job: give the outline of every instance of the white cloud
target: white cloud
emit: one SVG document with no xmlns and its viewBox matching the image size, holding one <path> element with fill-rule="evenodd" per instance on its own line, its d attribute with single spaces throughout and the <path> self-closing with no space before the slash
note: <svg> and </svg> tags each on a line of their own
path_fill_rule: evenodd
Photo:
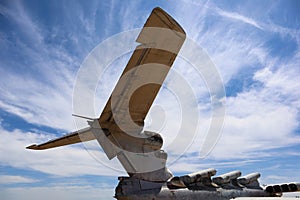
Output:
<svg viewBox="0 0 300 200">
<path fill-rule="evenodd" d="M 284 103 L 292 103 L 294 107 L 299 109 L 300 103 L 298 99 L 299 99 L 300 94 L 299 90 L 300 86 L 300 82 L 298 80 L 300 73 L 299 69 L 296 67 L 297 63 L 297 60 L 294 60 L 293 63 L 287 63 L 280 67 L 278 70 L 274 71 L 271 70 L 269 66 L 255 73 L 254 78 L 255 79 L 263 83 L 265 87 L 265 92 L 268 92 L 268 94 L 273 95 L 273 98 L 283 98 L 285 99 L 281 102 Z"/>
<path fill-rule="evenodd" d="M 52 87 L 47 84 L 35 79 L 24 77 L 22 74 L 14 75 L 8 73 L 4 70 L 0 70 L 4 74 L 8 74 L 4 77 L 3 77 L 0 83 L 1 87 L 0 90 L 3 96 L 1 96 L 0 100 L 0 104 L 1 108 L 9 112 L 17 115 L 21 117 L 27 121 L 31 123 L 45 125 L 50 126 L 56 128 L 67 129 L 71 129 L 72 125 L 72 120 L 71 116 L 72 112 L 71 97 L 72 90 L 69 88 L 64 90 L 58 89 L 60 87 Z M 59 77 L 53 77 L 53 81 L 62 81 L 57 79 Z"/>
<path fill-rule="evenodd" d="M 228 113 L 222 137 L 212 153 L 212 157 L 227 158 L 235 158 L 262 157 L 267 156 L 263 152 L 270 149 L 274 149 L 299 143 L 300 141 L 300 137 L 295 136 L 294 132 L 298 125 L 297 118 L 297 110 L 284 106 L 263 101 L 257 98 L 253 92 L 247 93 L 249 94 L 241 95 L 236 98 L 228 100 Z"/>
<path fill-rule="evenodd" d="M 266 25 L 237 13 L 228 12 L 220 9 L 214 9 L 221 16 L 226 17 L 228 24 L 218 20 L 205 30 L 205 20 L 209 18 L 206 5 L 202 10 L 186 8 L 186 4 L 178 4 L 177 17 L 190 36 L 199 42 L 210 54 L 220 71 L 225 83 L 233 78 L 238 77 L 241 70 L 246 70 L 245 66 L 263 68 L 255 73 L 253 78 L 264 85 L 259 88 L 249 89 L 242 91 L 235 97 L 230 97 L 227 101 L 227 117 L 223 135 L 210 157 L 217 161 L 211 165 L 220 167 L 233 165 L 240 166 L 240 162 L 226 164 L 216 162 L 223 159 L 250 159 L 267 157 L 273 155 L 268 150 L 299 143 L 299 137 L 295 134 L 295 130 L 298 126 L 299 100 L 299 73 L 296 68 L 299 60 L 293 59 L 288 63 L 281 63 L 269 55 L 268 47 L 264 46 L 265 39 L 254 34 L 254 30 L 250 29 L 247 33 L 236 24 L 232 25 L 232 21 L 242 22 L 252 28 L 267 29 Z M 43 41 L 42 31 L 30 18 L 23 9 L 18 8 L 22 13 L 18 15 L 4 11 L 22 27 L 32 32 L 30 39 L 37 42 L 38 46 L 33 49 L 20 41 L 16 44 L 38 63 L 33 67 L 42 78 L 24 74 L 13 73 L 3 67 L 0 74 L 7 74 L 0 79 L 1 90 L 0 107 L 5 110 L 18 115 L 30 122 L 65 129 L 72 129 L 71 106 L 72 84 L 75 75 L 70 66 L 74 64 L 78 66 L 80 61 L 62 49 L 54 47 L 47 49 Z M 54 175 L 65 176 L 75 176 L 84 174 L 99 175 L 119 175 L 114 171 L 97 163 L 85 150 L 74 146 L 36 152 L 24 149 L 28 144 L 46 141 L 50 135 L 40 135 L 33 133 L 24 133 L 19 130 L 9 132 L 0 128 L 2 140 L 0 142 L 0 164 L 20 168 L 31 169 Z M 169 102 L 162 102 L 165 96 L 161 95 L 156 102 L 165 106 L 170 117 L 162 134 L 165 140 L 166 149 L 170 151 L 170 160 L 174 159 L 181 142 L 190 138 L 192 132 L 188 124 L 184 127 L 181 140 L 173 144 L 173 150 L 169 145 L 177 135 L 179 123 L 177 105 Z M 210 121 L 209 105 L 208 101 L 201 99 L 201 107 L 199 123 L 199 134 L 186 154 L 198 152 L 203 141 L 203 135 L 207 130 Z M 188 171 L 195 171 L 201 167 L 205 168 L 208 166 L 199 164 L 199 158 L 195 156 L 188 160 L 180 160 L 172 167 L 175 172 L 184 169 Z M 187 77 L 196 88 L 198 97 L 208 98 L 205 88 L 196 77 Z M 87 32 L 95 29 L 94 21 L 89 22 L 84 14 L 80 13 L 80 20 Z M 289 30 L 273 27 L 273 31 L 289 33 Z M 114 4 L 110 13 L 111 21 L 115 16 Z M 124 20 L 123 28 L 135 26 Z M 120 169 L 118 164 L 108 161 L 107 164 Z M 190 110 L 195 108 L 185 104 L 183 109 Z M 189 102 L 190 96 L 186 96 L 182 103 Z M 152 119 L 161 119 L 152 112 Z M 32 190 L 44 191 L 46 188 L 36 188 Z M 185 75 L 194 73 L 184 69 Z M 275 70 L 273 65 L 278 65 L 279 70 Z M 130 8 L 126 12 L 127 17 L 130 13 Z M 91 16 L 95 17 L 94 9 Z M 185 10 L 191 10 L 187 15 Z M 140 16 L 136 15 L 133 21 Z M 291 68 L 282 67 L 285 65 Z M 296 149 L 294 153 L 298 153 Z"/>
<path fill-rule="evenodd" d="M 4 44 L 7 53 L 11 52 L 10 59 L 6 56 L 0 63 L 1 67 L 0 69 L 1 73 L 6 75 L 1 77 L 0 88 L 1 93 L 0 100 L 1 108 L 17 115 L 29 122 L 63 129 L 73 129 L 71 116 L 72 110 L 71 99 L 72 101 L 72 83 L 75 77 L 74 66 L 79 66 L 79 62 L 74 55 L 57 45 L 53 44 L 49 44 L 44 40 L 48 37 L 46 33 L 48 30 L 43 30 L 38 22 L 32 18 L 20 1 L 15 1 L 12 7 L 1 7 L 2 12 L 8 21 L 15 25 L 19 35 L 14 35 L 10 40 L 6 39 L 2 40 Z M 15 59 L 14 54 L 17 54 L 18 59 Z M 24 56 L 24 60 L 18 60 Z M 24 65 L 27 68 L 24 70 Z"/>
<path fill-rule="evenodd" d="M 100 151 L 100 147 L 96 150 L 87 152 L 81 145 L 76 145 L 41 151 L 36 151 L 25 149 L 25 147 L 35 143 L 47 141 L 52 136 L 27 132 L 22 132 L 19 130 L 15 130 L 11 132 L 5 130 L 1 128 L 0 131 L 1 135 L 0 148 L 0 163 L 4 166 L 10 166 L 16 168 L 36 170 L 44 173 L 60 176 L 98 175 L 108 175 L 117 176 L 125 173 L 111 169 L 113 168 L 120 169 L 120 167 L 116 161 L 108 161 L 104 153 Z M 104 167 L 103 164 L 99 163 L 99 160 L 103 160 L 103 162 L 110 162 L 110 167 Z M 97 160 L 92 157 L 91 154 L 97 158 Z M 53 135 L 52 138 L 56 136 Z"/>
<path fill-rule="evenodd" d="M 296 66 L 299 59 L 296 55 L 288 61 L 282 61 L 279 59 L 273 58 L 269 55 L 265 57 L 267 66 L 260 70 L 256 71 L 253 76 L 253 80 L 259 81 L 262 85 L 247 89 L 238 93 L 237 96 L 227 98 L 227 116 L 223 136 L 218 145 L 213 153 L 214 156 L 225 156 L 227 151 L 228 157 L 231 151 L 236 152 L 233 157 L 244 156 L 267 156 L 261 153 L 268 149 L 275 149 L 279 147 L 285 147 L 300 143 L 300 138 L 297 132 L 299 125 L 299 111 L 300 103 L 299 99 L 300 95 L 299 91 L 300 85 L 298 79 L 300 72 Z M 285 154 L 282 151 L 281 155 Z"/>
<path fill-rule="evenodd" d="M 113 199 L 114 189 L 112 188 L 104 188 L 98 187 L 100 188 L 89 186 L 54 186 L 50 187 L 49 186 L 45 187 L 26 187 L 0 188 L 1 198 L 5 199 L 14 200 L 26 199 L 35 200 L 41 200 L 39 199 L 50 200 L 56 199 L 65 200 L 82 200 L 86 199 L 93 200 L 98 200 L 99 198 L 104 199 Z"/>
<path fill-rule="evenodd" d="M 83 9 L 81 3 L 76 3 L 72 4 L 72 9 L 69 8 L 67 3 L 63 4 L 66 11 L 64 17 L 73 23 L 67 23 L 62 30 L 59 26 L 47 27 L 33 16 L 22 2 L 17 1 L 10 7 L 1 6 L 2 12 L 10 22 L 15 24 L 18 32 L 25 39 L 20 40 L 17 36 L 12 38 L 3 40 L 4 46 L 13 48 L 12 45 L 17 46 L 14 50 L 20 55 L 26 56 L 26 62 L 11 59 L 5 63 L 2 59 L 0 73 L 5 74 L 0 81 L 0 104 L 1 108 L 19 116 L 31 123 L 44 125 L 56 128 L 71 130 L 76 128 L 72 120 L 72 96 L 74 80 L 76 79 L 75 71 L 79 68 L 84 56 L 88 54 L 88 51 L 97 45 L 100 37 L 104 37 L 104 32 L 98 33 L 96 29 L 97 12 L 101 9 L 97 2 L 88 4 L 88 8 L 89 12 Z M 111 4 L 113 16 L 107 23 L 110 27 L 114 27 L 110 23 L 118 18 L 125 30 L 133 27 L 136 20 L 132 20 L 124 21 L 124 15 L 119 13 L 116 16 L 116 9 L 120 7 L 114 8 L 116 2 Z M 121 12 L 129 16 L 136 5 L 133 3 Z M 14 69 L 27 67 L 24 73 L 15 72 L 9 65 L 13 65 Z M 66 41 L 79 48 L 73 49 L 67 48 Z M 77 11 L 78 15 L 77 19 L 71 19 L 73 15 L 73 9 Z M 56 41 L 52 43 L 46 42 L 51 39 Z M 136 19 L 141 20 L 137 15 Z"/>
<path fill-rule="evenodd" d="M 218 7 L 213 3 L 207 3 L 204 5 L 197 5 L 193 4 L 175 7 L 178 15 L 182 14 L 183 10 L 191 10 L 188 16 L 180 17 L 184 28 L 187 24 L 188 33 L 207 51 L 219 70 L 225 84 L 235 78 L 241 78 L 240 73 L 247 71 L 254 71 L 253 80 L 264 84 L 255 88 L 242 88 L 242 91 L 238 91 L 237 96 L 228 98 L 226 108 L 227 112 L 223 135 L 216 147 L 211 156 L 219 159 L 230 158 L 248 158 L 268 156 L 268 154 L 261 152 L 268 149 L 291 145 L 300 142 L 295 132 L 298 126 L 299 92 L 299 81 L 297 81 L 300 74 L 297 69 L 298 59 L 296 55 L 287 62 L 284 59 L 270 56 L 270 48 L 266 43 L 269 38 L 259 35 L 257 31 L 266 31 L 268 35 L 270 30 L 275 31 L 273 26 L 268 27 L 264 21 L 258 21 L 237 12 L 230 12 Z M 268 74 L 264 74 L 267 70 L 270 66 L 272 70 Z M 295 32 L 284 29 L 286 34 Z M 195 144 L 202 143 L 195 140 Z M 191 150 L 196 150 L 196 147 L 192 147 Z M 241 11 L 245 7 L 239 7 Z M 195 9 L 199 13 L 193 13 Z M 262 19 L 258 15 L 257 19 Z M 218 13 L 219 17 L 214 16 Z M 215 18 L 214 22 L 211 18 Z"/>
<path fill-rule="evenodd" d="M 8 184 L 25 183 L 33 183 L 39 181 L 37 180 L 21 176 L 7 175 L 0 175 L 0 184 Z"/>
<path fill-rule="evenodd" d="M 252 70 L 260 67 L 265 64 L 265 59 L 268 54 L 268 49 L 264 46 L 265 38 L 257 34 L 257 29 L 259 22 L 236 13 L 232 13 L 219 8 L 211 2 L 207 2 L 203 5 L 185 4 L 184 6 L 178 5 L 176 8 L 176 13 L 180 18 L 182 26 L 187 30 L 187 35 L 198 43 L 208 54 L 218 69 L 222 77 L 225 84 L 240 74 L 238 73 L 245 70 Z M 183 15 L 187 10 L 191 10 L 188 15 Z M 245 24 L 251 24 L 251 26 L 245 26 Z M 235 23 L 237 22 L 244 22 L 242 23 Z"/>
<path fill-rule="evenodd" d="M 248 17 L 247 17 L 235 12 L 230 12 L 223 10 L 219 8 L 215 8 L 215 11 L 220 15 L 224 17 L 225 17 L 242 22 L 253 26 L 259 29 L 263 29 L 255 20 Z"/>
<path fill-rule="evenodd" d="M 43 39 L 40 28 L 32 21 L 24 7 L 19 1 L 15 1 L 17 2 L 14 2 L 14 8 L 12 9 L 8 9 L 10 8 L 1 5 L 0 8 L 2 16 L 3 15 L 7 18 L 12 20 L 19 26 L 21 31 L 29 38 L 33 40 L 38 43 L 41 43 Z"/>
<path fill-rule="evenodd" d="M 234 168 L 240 170 L 241 170 L 241 168 L 250 164 L 262 162 L 263 160 L 256 159 L 252 159 L 242 160 L 242 159 L 231 161 L 217 161 L 206 159 L 202 159 L 198 158 L 195 155 L 191 156 L 189 154 L 185 155 L 184 155 L 175 162 L 168 166 L 172 171 L 176 171 L 178 173 L 187 173 L 196 172 L 201 170 L 210 168 L 214 168 L 218 171 L 226 170 L 228 168 Z M 218 172 L 217 175 L 220 175 L 220 172 Z M 228 169 L 227 172 L 229 171 Z"/>
</svg>

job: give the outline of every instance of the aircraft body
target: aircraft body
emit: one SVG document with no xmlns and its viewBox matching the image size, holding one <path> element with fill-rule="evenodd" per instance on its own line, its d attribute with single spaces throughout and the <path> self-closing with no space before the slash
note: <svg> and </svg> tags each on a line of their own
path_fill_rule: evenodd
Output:
<svg viewBox="0 0 300 200">
<path fill-rule="evenodd" d="M 166 168 L 167 153 L 161 149 L 163 142 L 162 137 L 157 133 L 149 131 L 143 131 L 145 118 L 171 67 L 186 37 L 184 30 L 173 18 L 160 8 L 155 8 L 150 15 L 136 41 L 141 44 L 136 47 L 109 99 L 99 118 L 92 120 L 88 120 L 89 127 L 39 145 L 32 145 L 27 147 L 28 149 L 39 150 L 47 149 L 96 139 L 109 159 L 117 158 L 128 173 L 129 177 L 119 177 L 119 183 L 115 191 L 115 197 L 119 200 L 172 200 L 198 200 L 202 199 L 211 200 L 225 200 L 240 197 L 278 197 L 284 192 L 300 191 L 300 183 L 293 183 L 263 187 L 258 183 L 259 173 L 254 173 L 241 177 L 241 171 L 234 171 L 216 177 L 216 169 L 208 169 L 183 176 L 175 176 Z"/>
</svg>

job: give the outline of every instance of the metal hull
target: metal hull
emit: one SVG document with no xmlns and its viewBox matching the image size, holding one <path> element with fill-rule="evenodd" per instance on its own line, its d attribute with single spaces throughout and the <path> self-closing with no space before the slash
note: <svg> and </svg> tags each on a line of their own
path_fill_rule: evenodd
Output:
<svg viewBox="0 0 300 200">
<path fill-rule="evenodd" d="M 163 186 L 160 191 L 154 190 L 144 190 L 140 191 L 135 194 L 123 195 L 118 195 L 114 196 L 119 200 L 228 200 L 233 198 L 242 197 L 269 197 L 274 196 L 269 193 L 263 190 L 251 189 L 227 189 L 219 188 L 213 191 L 201 190 L 178 189 L 172 190 L 165 186 Z"/>
</svg>

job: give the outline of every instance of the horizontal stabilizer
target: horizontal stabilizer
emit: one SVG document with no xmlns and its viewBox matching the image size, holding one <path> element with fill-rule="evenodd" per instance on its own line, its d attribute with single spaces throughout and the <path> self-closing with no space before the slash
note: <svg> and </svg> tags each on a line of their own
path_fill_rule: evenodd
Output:
<svg viewBox="0 0 300 200">
<path fill-rule="evenodd" d="M 77 143 L 82 142 L 88 141 L 96 139 L 90 128 L 86 128 L 79 130 L 66 135 L 59 138 L 54 139 L 44 143 L 38 145 L 36 144 L 26 147 L 27 149 L 40 150 L 41 150 L 63 146 Z"/>
</svg>

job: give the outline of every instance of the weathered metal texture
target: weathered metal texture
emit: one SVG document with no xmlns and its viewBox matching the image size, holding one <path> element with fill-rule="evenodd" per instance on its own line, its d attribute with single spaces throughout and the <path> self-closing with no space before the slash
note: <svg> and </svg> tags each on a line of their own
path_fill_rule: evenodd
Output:
<svg viewBox="0 0 300 200">
<path fill-rule="evenodd" d="M 200 190 L 190 190 L 186 188 L 180 189 L 170 189 L 164 184 L 142 181 L 138 179 L 128 178 L 124 178 L 120 180 L 119 184 L 116 189 L 115 197 L 119 200 L 150 200 L 211 200 L 227 200 L 238 197 L 270 197 L 274 195 L 267 192 L 261 189 L 251 189 L 247 188 L 231 189 L 221 188 L 223 187 L 214 188 L 210 190 L 206 189 Z M 148 187 L 144 187 L 145 184 Z"/>
<path fill-rule="evenodd" d="M 226 173 L 212 179 L 212 182 L 227 189 L 234 189 L 243 187 L 243 186 L 239 184 L 238 179 L 241 175 L 242 174 L 241 171 L 231 171 L 233 172 Z"/>
<path fill-rule="evenodd" d="M 228 180 L 233 180 L 240 176 L 240 171 L 234 171 L 221 175 L 222 180 L 227 180 L 224 185 L 224 181 L 220 181 L 219 184 L 204 185 L 200 176 L 211 179 L 211 176 L 215 174 L 216 170 L 212 169 L 208 169 L 202 171 L 175 178 L 181 180 L 184 187 L 180 184 L 178 188 L 168 186 L 174 182 L 173 178 L 166 183 L 157 183 L 144 181 L 130 177 L 125 177 L 119 178 L 120 181 L 116 189 L 115 197 L 119 200 L 125 199 L 130 200 L 142 199 L 169 200 L 175 199 L 182 200 L 196 200 L 200 199 L 211 200 L 227 200 L 239 197 L 281 197 L 283 192 L 293 192 L 300 191 L 300 183 L 293 183 L 269 186 L 265 190 L 260 186 L 256 188 L 249 187 L 242 185 L 234 185 Z M 257 181 L 258 173 L 252 173 L 241 178 L 243 179 L 247 179 L 246 183 Z M 182 177 L 188 177 L 189 181 L 183 181 Z"/>
<path fill-rule="evenodd" d="M 147 141 L 148 136 L 140 133 L 144 126 L 144 120 L 167 75 L 169 70 L 173 63 L 185 39 L 185 34 L 183 30 L 176 21 L 160 8 L 155 8 L 150 15 L 136 41 L 141 43 L 134 51 L 118 82 L 113 91 L 99 119 L 100 126 L 105 129 L 108 129 L 110 133 L 108 137 L 114 144 L 127 151 L 139 153 L 144 153 L 159 150 L 161 146 L 149 146 L 148 148 L 144 145 Z"/>
<path fill-rule="evenodd" d="M 219 176 L 218 177 L 214 177 L 212 180 L 213 182 L 219 185 L 221 185 L 229 183 L 233 180 L 234 180 L 241 176 L 241 172 L 239 171 L 232 171 L 234 172 L 230 172 Z"/>
<path fill-rule="evenodd" d="M 299 192 L 300 190 L 300 183 L 289 183 L 285 184 L 271 185 L 270 185 L 265 188 L 266 191 L 270 193 L 275 193 L 292 192 Z"/>
<path fill-rule="evenodd" d="M 128 62 L 103 111 L 99 118 L 93 121 L 89 121 L 91 128 L 68 135 L 45 143 L 40 145 L 32 145 L 27 148 L 34 149 L 45 149 L 91 140 L 96 138 L 110 160 L 116 156 L 130 176 L 151 181 L 166 181 L 173 175 L 166 167 L 167 154 L 161 150 L 163 142 L 162 137 L 157 133 L 146 131 L 142 132 L 144 125 L 144 120 L 168 73 L 185 39 L 185 32 L 175 20 L 160 8 L 155 8 L 150 15 L 136 40 L 140 45 L 137 46 Z"/>
<path fill-rule="evenodd" d="M 255 172 L 257 173 L 252 173 L 242 177 L 238 178 L 238 180 L 239 184 L 240 184 L 246 187 L 256 189 L 260 188 L 259 181 L 258 183 L 258 178 L 261 176 L 260 173 L 259 173 Z"/>
<path fill-rule="evenodd" d="M 177 176 L 173 177 L 170 181 L 168 181 L 167 185 L 170 189 L 183 188 L 195 187 L 195 186 L 199 188 L 200 187 L 200 183 L 202 187 L 210 186 L 208 187 L 212 186 L 211 176 L 214 176 L 217 172 L 215 169 L 211 168 L 209 169 L 208 169 L 197 172 L 182 176 Z"/>
<path fill-rule="evenodd" d="M 238 179 L 239 183 L 241 183 L 243 185 L 247 185 L 254 181 L 257 181 L 258 177 L 259 179 L 261 175 L 259 174 L 261 173 L 259 173 L 255 172 L 257 173 L 252 173 L 242 177 Z"/>
<path fill-rule="evenodd" d="M 142 132 L 144 125 L 144 120 L 168 73 L 185 39 L 185 34 L 183 30 L 176 21 L 160 8 L 155 8 L 150 15 L 136 41 L 142 44 L 137 46 L 128 62 L 111 95 L 98 121 L 101 128 L 106 130 L 106 136 L 114 146 L 116 150 L 115 155 L 109 156 L 110 160 L 114 156 L 116 156 L 130 176 L 144 180 L 159 182 L 165 181 L 172 177 L 171 173 L 166 167 L 167 154 L 161 150 L 162 144 L 162 138 L 158 133 Z M 102 134 L 99 130 L 95 135 L 101 145 L 101 138 L 96 134 Z"/>
<path fill-rule="evenodd" d="M 136 41 L 141 43 L 134 51 L 115 88 L 98 120 L 101 127 L 107 134 L 110 141 L 121 148 L 132 152 L 141 153 L 145 153 L 155 151 L 160 149 L 162 145 L 162 139 L 159 134 L 145 133 L 141 133 L 144 124 L 144 120 L 162 84 L 180 49 L 185 39 L 185 32 L 175 20 L 160 8 L 155 8 L 150 15 Z M 72 144 L 85 141 L 96 139 L 91 132 L 87 133 L 85 132 L 77 131 L 60 138 L 55 139 L 39 145 L 32 145 L 26 148 L 38 150 L 45 149 Z M 141 85 L 147 80 L 147 84 Z"/>
</svg>

